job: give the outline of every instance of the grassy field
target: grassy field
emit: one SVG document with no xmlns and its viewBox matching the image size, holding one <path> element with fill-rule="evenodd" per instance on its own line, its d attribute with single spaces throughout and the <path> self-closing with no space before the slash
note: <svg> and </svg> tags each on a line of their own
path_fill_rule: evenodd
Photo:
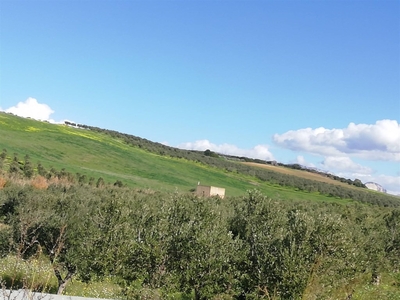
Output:
<svg viewBox="0 0 400 300">
<path fill-rule="evenodd" d="M 125 184 L 132 187 L 164 191 L 176 191 L 185 193 L 196 187 L 197 183 L 222 187 L 226 188 L 226 196 L 233 196 L 244 195 L 248 189 L 257 188 L 270 197 L 275 199 L 289 200 L 340 201 L 317 193 L 300 192 L 290 188 L 273 185 L 259 180 L 253 177 L 207 166 L 196 162 L 157 155 L 128 145 L 121 140 L 105 134 L 83 129 L 79 129 L 59 124 L 51 124 L 30 119 L 21 118 L 10 114 L 0 113 L 0 149 L 7 149 L 10 158 L 16 153 L 21 161 L 27 153 L 35 166 L 39 161 L 47 169 L 53 167 L 58 170 L 65 168 L 67 172 L 84 174 L 95 179 L 102 177 L 107 182 L 112 183 L 119 179 Z M 304 177 L 310 176 L 315 180 L 323 179 L 330 180 L 326 178 L 318 178 L 316 174 L 298 171 Z M 274 171 L 291 173 L 297 171 L 277 167 Z M 344 203 L 349 200 L 339 200 Z M 330 182 L 338 183 L 332 180 Z"/>
</svg>

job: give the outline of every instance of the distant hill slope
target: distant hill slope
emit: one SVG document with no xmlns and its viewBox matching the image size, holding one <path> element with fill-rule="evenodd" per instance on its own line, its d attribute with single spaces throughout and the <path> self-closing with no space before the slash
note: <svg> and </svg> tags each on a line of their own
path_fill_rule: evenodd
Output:
<svg viewBox="0 0 400 300">
<path fill-rule="evenodd" d="M 358 188 L 354 186 L 331 178 L 327 176 L 320 173 L 313 172 L 309 172 L 304 170 L 300 170 L 278 165 L 276 166 L 268 164 L 263 164 L 251 162 L 244 162 L 244 164 L 256 167 L 263 168 L 276 172 L 284 174 L 291 175 L 307 179 L 326 183 L 341 186 L 347 188 Z"/>
<path fill-rule="evenodd" d="M 164 191 L 190 192 L 200 182 L 204 185 L 212 185 L 226 188 L 226 196 L 233 196 L 244 195 L 248 189 L 257 188 L 267 195 L 275 199 L 290 200 L 338 201 L 347 202 L 351 199 L 387 206 L 395 206 L 400 205 L 398 198 L 388 196 L 382 197 L 373 192 L 358 188 L 350 188 L 330 182 L 316 181 L 300 174 L 292 175 L 247 165 L 221 157 L 206 156 L 203 152 L 183 150 L 167 146 L 134 136 L 104 129 L 82 125 L 78 129 L 71 126 L 53 124 L 27 119 L 4 113 L 0 113 L 0 149 L 6 149 L 10 158 L 16 153 L 21 161 L 27 153 L 33 163 L 39 162 L 47 168 L 65 169 L 69 172 L 84 174 L 89 177 L 102 178 L 111 183 L 120 180 L 127 185 L 133 187 Z"/>
</svg>

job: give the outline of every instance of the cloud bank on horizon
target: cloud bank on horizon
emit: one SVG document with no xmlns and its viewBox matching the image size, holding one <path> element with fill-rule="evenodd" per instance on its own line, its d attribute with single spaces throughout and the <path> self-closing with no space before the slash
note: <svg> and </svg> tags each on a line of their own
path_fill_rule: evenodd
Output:
<svg viewBox="0 0 400 300">
<path fill-rule="evenodd" d="M 309 128 L 294 130 L 281 134 L 275 134 L 273 137 L 274 142 L 281 147 L 296 151 L 303 151 L 319 155 L 339 157 L 348 155 L 362 158 L 367 160 L 400 161 L 400 124 L 395 120 L 380 120 L 371 125 L 365 124 L 358 124 L 350 123 L 347 128 L 341 129 L 326 129 L 322 127 L 315 129 Z"/>
<path fill-rule="evenodd" d="M 323 157 L 323 159 L 318 166 L 308 162 L 303 156 L 299 155 L 294 162 L 309 167 L 319 167 L 346 178 L 358 178 L 364 182 L 371 181 L 379 183 L 387 189 L 389 193 L 400 194 L 400 176 L 390 176 L 382 174 L 374 174 L 374 170 L 353 161 L 350 157 L 360 158 L 369 161 L 383 161 L 400 162 L 400 124 L 395 120 L 379 120 L 374 124 L 358 124 L 350 123 L 347 128 L 339 129 L 327 129 L 322 127 L 314 129 L 308 128 L 288 131 L 282 134 L 275 134 L 272 138 L 276 145 L 289 150 L 303 152 Z M 274 160 L 274 156 L 271 152 L 268 145 L 257 145 L 251 149 L 242 149 L 234 145 L 225 143 L 218 145 L 206 139 L 181 144 L 176 147 L 183 149 L 204 151 L 208 149 L 217 153 L 261 159 L 268 161 Z M 34 98 L 30 97 L 24 102 L 19 102 L 17 105 L 4 110 L 0 110 L 20 116 L 55 123 L 50 117 L 54 112 L 47 104 L 40 103 Z"/>
<path fill-rule="evenodd" d="M 193 142 L 188 142 L 178 145 L 178 149 L 179 148 L 190 150 L 195 150 L 204 151 L 208 149 L 221 154 L 232 155 L 242 157 L 248 157 L 262 159 L 268 161 L 274 160 L 274 157 L 268 148 L 268 145 L 258 145 L 251 149 L 241 149 L 234 145 L 229 144 L 225 143 L 220 145 L 216 145 L 205 139 L 204 140 L 200 140 Z"/>
</svg>

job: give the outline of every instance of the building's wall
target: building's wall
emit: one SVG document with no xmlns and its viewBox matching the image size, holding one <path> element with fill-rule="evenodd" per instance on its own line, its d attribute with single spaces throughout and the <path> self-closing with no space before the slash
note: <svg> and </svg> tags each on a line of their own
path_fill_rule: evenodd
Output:
<svg viewBox="0 0 400 300">
<path fill-rule="evenodd" d="M 198 185 L 196 189 L 196 195 L 206 197 L 214 196 L 218 196 L 222 198 L 224 198 L 225 194 L 225 188 L 216 187 L 210 186 L 206 186 Z"/>
<path fill-rule="evenodd" d="M 196 195 L 205 197 L 209 197 L 210 195 L 210 188 L 211 188 L 210 186 L 206 186 L 198 185 L 196 189 Z"/>
<path fill-rule="evenodd" d="M 210 196 L 219 196 L 220 198 L 224 198 L 225 194 L 225 188 L 223 188 L 211 186 L 210 189 Z"/>
</svg>

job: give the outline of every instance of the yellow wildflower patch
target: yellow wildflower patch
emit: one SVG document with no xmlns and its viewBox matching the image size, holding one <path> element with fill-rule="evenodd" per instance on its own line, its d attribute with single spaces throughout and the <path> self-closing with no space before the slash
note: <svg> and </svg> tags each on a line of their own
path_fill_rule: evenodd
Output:
<svg viewBox="0 0 400 300">
<path fill-rule="evenodd" d="M 70 134 L 80 136 L 90 139 L 100 141 L 102 141 L 103 140 L 99 137 L 88 131 L 83 129 L 78 129 L 80 130 L 69 130 L 67 131 L 69 135 Z"/>
<path fill-rule="evenodd" d="M 25 131 L 33 132 L 40 131 L 40 129 L 35 127 L 29 126 L 31 127 L 26 128 Z"/>
</svg>

